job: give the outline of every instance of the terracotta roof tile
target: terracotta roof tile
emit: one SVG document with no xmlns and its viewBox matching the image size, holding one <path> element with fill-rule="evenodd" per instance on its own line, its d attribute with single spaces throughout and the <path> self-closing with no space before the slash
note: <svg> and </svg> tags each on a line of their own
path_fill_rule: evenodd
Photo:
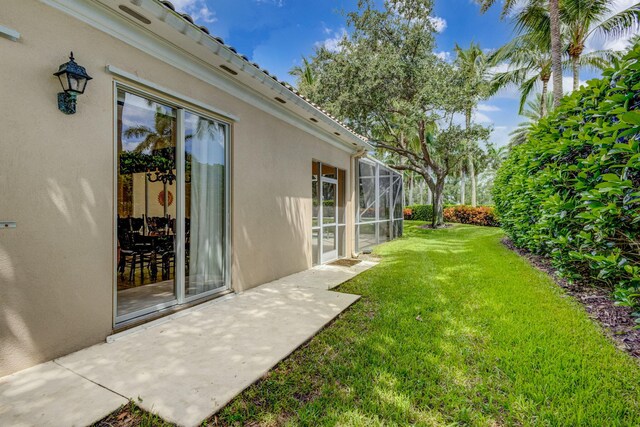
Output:
<svg viewBox="0 0 640 427">
<path fill-rule="evenodd" d="M 235 48 L 229 45 L 225 44 L 223 39 L 219 37 L 211 35 L 209 30 L 203 26 L 196 26 L 192 17 L 187 14 L 179 14 L 184 20 L 193 25 L 201 31 L 206 34 L 238 56 L 241 59 L 262 72 L 286 88 L 293 94 L 302 99 L 324 115 L 344 128 L 364 142 L 368 142 L 368 139 L 357 133 L 348 126 L 342 122 L 302 94 L 295 88 L 286 82 L 278 79 L 277 76 L 270 74 L 268 70 L 261 68 L 256 62 L 250 62 L 247 56 L 239 54 Z M 160 4 L 173 11 L 176 11 L 175 7 L 170 1 L 164 0 L 158 0 Z"/>
</svg>

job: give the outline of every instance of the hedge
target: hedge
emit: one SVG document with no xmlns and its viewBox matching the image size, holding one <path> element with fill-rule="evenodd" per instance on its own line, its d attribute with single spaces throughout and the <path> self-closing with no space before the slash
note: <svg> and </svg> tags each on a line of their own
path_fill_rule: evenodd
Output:
<svg viewBox="0 0 640 427">
<path fill-rule="evenodd" d="M 444 212 L 445 221 L 450 222 L 455 222 L 467 224 L 495 226 L 499 225 L 493 213 L 493 208 L 485 206 L 475 208 L 468 206 L 444 204 Z M 428 222 L 432 220 L 433 216 L 433 209 L 432 205 L 411 205 L 404 208 L 404 219 L 424 221 Z"/>
<path fill-rule="evenodd" d="M 458 205 L 460 206 L 455 206 L 444 209 L 444 218 L 446 222 L 452 222 L 466 224 L 497 227 L 499 224 L 495 216 L 493 207 L 487 206 L 481 206 L 475 207 L 464 205 Z"/>
<path fill-rule="evenodd" d="M 516 246 L 550 257 L 558 270 L 566 276 L 604 285 L 614 290 L 614 296 L 621 305 L 637 306 L 640 289 L 640 45 L 636 47 L 603 74 L 603 78 L 589 81 L 586 86 L 564 99 L 556 110 L 533 126 L 525 143 L 514 148 L 498 171 L 493 194 L 499 221 Z"/>
<path fill-rule="evenodd" d="M 431 205 L 415 204 L 417 205 L 410 205 L 405 207 L 404 212 L 404 219 L 409 220 L 428 221 L 426 222 L 432 221 L 433 217 L 433 206 Z M 445 204 L 444 209 L 449 207 L 456 206 L 450 204 Z"/>
<path fill-rule="evenodd" d="M 404 219 L 411 220 L 427 221 L 431 221 L 433 217 L 433 205 L 411 205 L 405 207 L 404 214 Z"/>
</svg>

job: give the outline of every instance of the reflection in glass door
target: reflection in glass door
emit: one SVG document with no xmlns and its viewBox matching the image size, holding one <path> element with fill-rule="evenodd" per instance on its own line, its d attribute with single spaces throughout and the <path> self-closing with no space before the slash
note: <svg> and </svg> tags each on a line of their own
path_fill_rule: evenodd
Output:
<svg viewBox="0 0 640 427">
<path fill-rule="evenodd" d="M 177 302 L 174 262 L 175 256 L 175 227 L 177 190 L 176 181 L 176 148 L 177 112 L 175 108 L 120 90 L 117 97 L 118 154 L 117 181 L 117 317 L 126 320 L 137 316 L 157 307 L 167 307 Z"/>
<path fill-rule="evenodd" d="M 228 193 L 228 124 L 176 106 L 170 106 L 140 92 L 119 88 L 117 94 L 117 248 L 115 323 L 121 323 L 160 310 L 229 289 L 229 223 L 227 219 Z"/>
<path fill-rule="evenodd" d="M 323 215 L 322 230 L 322 261 L 323 263 L 337 258 L 337 214 L 336 209 L 337 203 L 337 180 L 321 177 L 322 189 L 321 199 Z"/>
</svg>

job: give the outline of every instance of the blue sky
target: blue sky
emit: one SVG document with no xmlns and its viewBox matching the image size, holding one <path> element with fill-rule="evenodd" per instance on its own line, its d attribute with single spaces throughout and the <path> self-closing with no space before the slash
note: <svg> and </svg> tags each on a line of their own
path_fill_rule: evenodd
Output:
<svg viewBox="0 0 640 427">
<path fill-rule="evenodd" d="M 172 0 L 177 9 L 189 13 L 201 25 L 207 26 L 213 34 L 222 38 L 241 53 L 279 77 L 293 84 L 295 80 L 287 73 L 293 66 L 299 64 L 302 56 L 310 56 L 318 44 L 334 45 L 347 30 L 345 17 L 340 12 L 356 10 L 357 0 Z M 456 42 L 462 46 L 468 46 L 472 41 L 479 43 L 483 49 L 495 49 L 507 42 L 513 35 L 510 23 L 500 20 L 498 5 L 485 14 L 480 14 L 479 7 L 471 0 L 434 0 L 434 15 L 442 27 L 436 38 L 438 52 L 445 57 L 452 58 L 451 53 Z M 493 126 L 492 142 L 499 146 L 508 143 L 508 135 L 521 120 L 517 113 L 518 107 L 518 95 L 516 89 L 503 91 L 492 98 L 481 103 L 475 115 L 475 120 L 480 123 Z M 592 49 L 608 48 L 619 49 L 625 46 L 624 39 L 606 42 L 595 40 L 586 47 Z M 628 8 L 635 0 L 612 0 L 616 9 Z M 595 78 L 595 73 L 583 73 L 582 79 Z M 565 89 L 570 86 L 571 79 L 567 76 L 564 83 Z"/>
</svg>

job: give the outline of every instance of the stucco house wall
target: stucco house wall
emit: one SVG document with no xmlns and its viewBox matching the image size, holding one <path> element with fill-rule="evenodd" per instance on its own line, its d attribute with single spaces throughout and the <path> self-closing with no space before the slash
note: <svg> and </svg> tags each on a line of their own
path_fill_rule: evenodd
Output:
<svg viewBox="0 0 640 427">
<path fill-rule="evenodd" d="M 336 147 L 180 70 L 180 63 L 172 66 L 38 0 L 9 0 L 3 3 L 0 24 L 22 33 L 18 42 L 0 38 L 0 94 L 0 129 L 0 220 L 16 220 L 17 228 L 0 231 L 0 377 L 104 340 L 113 330 L 114 278 L 114 200 L 114 81 L 121 81 L 138 88 L 139 84 L 113 75 L 105 69 L 107 63 L 175 92 L 213 106 L 240 118 L 232 127 L 231 152 L 232 289 L 239 292 L 311 266 L 311 164 L 314 159 L 347 170 L 347 255 L 353 250 L 353 222 L 350 153 Z M 58 111 L 56 96 L 61 87 L 53 74 L 71 51 L 92 77 L 85 94 L 78 97 L 78 113 L 68 116 Z M 157 91 L 159 97 L 186 104 Z"/>
</svg>

